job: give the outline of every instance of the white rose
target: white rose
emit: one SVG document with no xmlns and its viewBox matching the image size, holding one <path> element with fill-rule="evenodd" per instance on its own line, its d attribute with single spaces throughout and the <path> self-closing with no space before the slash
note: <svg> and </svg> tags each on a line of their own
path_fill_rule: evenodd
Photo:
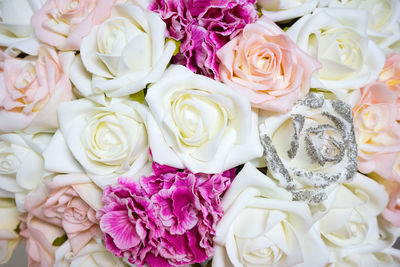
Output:
<svg viewBox="0 0 400 267">
<path fill-rule="evenodd" d="M 268 117 L 260 126 L 261 141 L 265 150 L 265 157 L 268 169 L 273 178 L 277 179 L 280 185 L 293 193 L 294 200 L 303 200 L 315 205 L 326 199 L 330 192 L 339 184 L 352 179 L 357 170 L 357 151 L 351 115 L 351 109 L 349 105 L 339 100 L 325 100 L 322 94 L 309 93 L 305 98 L 297 102 L 291 111 L 285 114 Z"/>
<path fill-rule="evenodd" d="M 18 225 L 20 221 L 18 218 L 19 213 L 17 209 L 13 200 L 11 199 L 0 198 L 0 218 L 1 216 L 0 224 L 0 264 L 6 263 L 11 257 L 14 250 L 17 246 L 22 238 L 13 230 L 17 229 Z"/>
<path fill-rule="evenodd" d="M 73 254 L 71 247 L 68 241 L 55 250 L 55 267 L 67 267 L 71 266 L 78 267 L 88 267 L 86 266 L 95 267 L 125 267 L 127 266 L 124 262 L 117 258 L 113 255 L 99 242 L 92 240 L 85 247 L 81 249 L 77 255 Z"/>
<path fill-rule="evenodd" d="M 318 6 L 323 5 L 327 0 L 258 0 L 257 5 L 261 7 L 262 13 L 274 21 L 285 21 L 291 19 L 297 18 L 310 13 Z"/>
<path fill-rule="evenodd" d="M 400 43 L 400 2 L 397 0 L 350 0 L 346 1 L 334 0 L 330 0 L 329 7 L 338 7 L 355 8 L 366 9 L 368 12 L 368 35 L 373 40 L 388 54 L 392 52 L 400 52 L 399 47 L 395 47 L 396 43 Z"/>
<path fill-rule="evenodd" d="M 257 127 L 257 114 L 252 113 L 249 102 L 229 87 L 205 76 L 195 74 L 185 67 L 174 65 L 167 70 L 162 78 L 148 89 L 146 100 L 156 121 L 149 120 L 148 128 L 149 142 L 154 161 L 178 168 L 186 168 L 193 172 L 218 173 L 246 162 L 262 155 L 262 148 L 259 142 Z"/>
<path fill-rule="evenodd" d="M 45 175 L 43 158 L 41 154 L 50 140 L 51 136 L 50 134 L 41 134 L 31 135 L 13 134 L 4 134 L 0 135 L 0 197 L 4 197 L 15 198 L 18 208 L 22 213 L 24 210 L 23 205 L 26 194 L 35 189 L 41 182 L 44 175 Z"/>
<path fill-rule="evenodd" d="M 213 267 L 246 266 L 253 267 L 260 266 L 323 266 L 328 263 L 328 252 L 317 231 L 311 227 L 313 220 L 309 207 L 305 202 L 292 201 L 291 193 L 276 185 L 274 181 L 260 172 L 251 164 L 247 162 L 223 197 L 224 215 L 218 224 L 216 230 L 215 245 L 216 249 L 213 261 Z"/>
<path fill-rule="evenodd" d="M 338 262 L 329 264 L 327 267 L 368 267 L 366 266 L 377 267 L 383 266 L 388 267 L 396 267 L 400 266 L 400 252 L 398 249 L 390 248 L 382 251 L 370 252 L 372 253 L 356 254 L 350 255 L 339 260 Z"/>
<path fill-rule="evenodd" d="M 331 253 L 330 259 L 333 263 L 352 255 L 373 252 L 378 252 L 391 246 L 395 240 L 393 233 L 385 226 L 385 222 L 377 217 L 386 207 L 388 200 L 388 195 L 383 186 L 371 179 L 361 174 L 357 173 L 352 182 L 342 184 L 332 195 L 333 202 L 327 205 L 327 212 L 319 221 L 319 225 L 320 233 Z"/>
<path fill-rule="evenodd" d="M 301 18 L 294 24 L 290 28 L 287 33 L 296 43 L 299 47 L 315 58 L 322 64 L 322 68 L 314 73 L 311 83 L 311 88 L 318 88 L 331 91 L 340 99 L 345 98 L 347 93 L 354 89 L 359 89 L 368 83 L 376 80 L 384 65 L 385 60 L 385 56 L 383 52 L 373 41 L 369 39 L 367 34 L 368 14 L 365 10 L 358 9 L 328 8 L 324 9 L 316 9 L 312 15 L 306 15 Z"/>
<path fill-rule="evenodd" d="M 42 6 L 42 0 L 3 0 L 0 4 L 0 46 L 7 47 L 6 52 L 15 56 L 22 52 L 32 55 L 37 55 L 39 46 L 39 43 L 34 34 L 30 23 L 30 19 L 34 12 Z"/>
<path fill-rule="evenodd" d="M 106 106 L 99 105 L 87 99 L 82 99 L 62 104 L 59 109 L 60 132 L 56 133 L 44 154 L 46 169 L 56 172 L 66 173 L 73 172 L 82 172 L 81 167 L 98 186 L 103 187 L 108 184 L 113 184 L 117 182 L 117 178 L 122 175 L 132 177 L 136 174 L 144 172 L 148 162 L 148 145 L 145 121 L 148 115 L 148 109 L 140 103 L 133 101 L 114 99 Z"/>
<path fill-rule="evenodd" d="M 166 25 L 157 14 L 143 9 L 131 3 L 114 5 L 111 17 L 102 24 L 93 28 L 88 36 L 84 38 L 81 45 L 80 54 L 76 59 L 71 70 L 71 79 L 82 95 L 104 102 L 104 93 L 110 97 L 119 97 L 135 93 L 145 88 L 147 84 L 157 81 L 161 77 L 175 50 L 175 44 L 171 41 L 165 42 Z"/>
</svg>

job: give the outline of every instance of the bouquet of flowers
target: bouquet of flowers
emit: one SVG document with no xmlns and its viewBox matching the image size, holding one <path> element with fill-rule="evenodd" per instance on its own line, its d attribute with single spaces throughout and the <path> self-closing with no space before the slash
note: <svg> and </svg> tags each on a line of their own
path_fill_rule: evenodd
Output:
<svg viewBox="0 0 400 267">
<path fill-rule="evenodd" d="M 30 266 L 211 266 L 215 267 L 242 266 L 400 266 L 400 252 L 392 247 L 400 233 L 400 1 L 394 0 L 99 0 L 1 0 L 0 8 L 0 263 L 7 262 L 20 241 L 24 240 Z"/>
</svg>

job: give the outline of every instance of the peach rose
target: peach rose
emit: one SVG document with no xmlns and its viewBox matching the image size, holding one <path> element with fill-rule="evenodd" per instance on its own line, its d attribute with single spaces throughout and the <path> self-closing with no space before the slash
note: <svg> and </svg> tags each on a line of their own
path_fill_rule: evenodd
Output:
<svg viewBox="0 0 400 267">
<path fill-rule="evenodd" d="M 72 95 L 71 84 L 68 77 L 63 71 L 63 64 L 71 64 L 73 57 L 73 53 L 63 53 L 59 56 L 54 49 L 46 46 L 40 46 L 38 57 L 13 58 L 0 51 L 0 131 L 10 132 L 24 129 L 28 127 L 31 131 L 53 129 L 58 127 L 57 116 L 57 108 L 60 102 L 72 100 Z"/>
<path fill-rule="evenodd" d="M 64 232 L 61 228 L 48 223 L 41 220 L 29 213 L 19 216 L 22 222 L 20 226 L 20 235 L 25 238 L 26 251 L 28 255 L 28 267 L 50 267 L 54 266 L 55 259 L 54 254 L 56 247 L 52 245 L 55 239 L 59 237 L 63 236 Z"/>
<path fill-rule="evenodd" d="M 296 101 L 306 95 L 309 90 L 312 73 L 318 69 L 320 65 L 317 61 L 302 51 L 278 26 L 265 16 L 263 16 L 254 24 L 250 24 L 245 27 L 242 34 L 234 38 L 216 53 L 220 61 L 220 79 L 225 83 L 229 85 L 239 92 L 247 96 L 254 107 L 277 112 L 285 112 L 291 109 Z"/>
<path fill-rule="evenodd" d="M 101 190 L 91 183 L 88 177 L 82 174 L 67 174 L 65 175 L 57 175 L 51 182 L 46 185 L 48 192 L 39 190 L 31 193 L 27 198 L 25 202 L 25 208 L 29 213 L 46 222 L 63 228 L 67 235 L 70 244 L 75 255 L 94 237 L 102 238 L 102 235 L 96 217 L 96 210 L 101 209 L 101 198 L 102 194 Z"/>
<path fill-rule="evenodd" d="M 82 39 L 87 35 L 93 26 L 100 24 L 110 16 L 112 7 L 117 0 L 83 0 L 79 1 L 73 0 L 49 0 L 44 4 L 42 8 L 35 13 L 32 17 L 31 23 L 35 33 L 39 40 L 52 46 L 54 46 L 61 50 L 79 50 Z"/>
<path fill-rule="evenodd" d="M 397 97 L 396 93 L 390 90 L 388 86 L 380 82 L 374 82 L 361 89 L 361 97 L 359 101 L 353 108 L 354 125 L 358 147 L 358 168 L 361 173 L 369 173 L 373 172 L 387 179 L 391 180 L 400 179 L 394 170 L 394 166 L 396 158 L 396 153 L 400 152 L 400 125 L 396 120 L 399 116 L 398 112 Z"/>
</svg>

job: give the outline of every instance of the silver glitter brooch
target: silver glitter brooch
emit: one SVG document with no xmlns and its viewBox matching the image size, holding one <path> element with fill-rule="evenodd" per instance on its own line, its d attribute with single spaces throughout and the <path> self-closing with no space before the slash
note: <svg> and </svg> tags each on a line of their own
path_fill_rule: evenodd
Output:
<svg viewBox="0 0 400 267">
<path fill-rule="evenodd" d="M 327 198 L 328 194 L 336 185 L 351 180 L 357 172 L 357 151 L 350 106 L 343 101 L 335 100 L 325 100 L 322 94 L 310 93 L 297 103 L 289 113 L 276 116 L 268 117 L 260 126 L 260 135 L 262 144 L 264 148 L 264 154 L 268 169 L 273 178 L 277 179 L 280 185 L 293 193 L 293 200 L 304 201 L 315 206 Z"/>
</svg>

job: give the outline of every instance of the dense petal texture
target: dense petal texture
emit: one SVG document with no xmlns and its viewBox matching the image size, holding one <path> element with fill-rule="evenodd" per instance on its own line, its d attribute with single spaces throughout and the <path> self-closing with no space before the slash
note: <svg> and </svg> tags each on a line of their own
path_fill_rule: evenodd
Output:
<svg viewBox="0 0 400 267">
<path fill-rule="evenodd" d="M 285 112 L 289 111 L 297 100 L 305 96 L 309 90 L 311 78 L 314 71 L 320 68 L 320 64 L 314 59 L 301 50 L 278 26 L 265 16 L 264 16 L 255 23 L 247 25 L 241 34 L 229 42 L 218 51 L 217 55 L 220 61 L 220 80 L 248 98 L 253 106 L 261 109 L 278 112 Z"/>
<path fill-rule="evenodd" d="M 70 244 L 75 255 L 93 238 L 102 236 L 96 217 L 96 209 L 101 208 L 101 190 L 91 183 L 89 178 L 85 175 L 81 174 L 69 174 L 55 176 L 52 181 L 46 184 L 47 190 L 44 191 L 39 188 L 28 195 L 25 204 L 26 212 L 45 222 L 64 229 L 68 238 Z"/>
<path fill-rule="evenodd" d="M 219 173 L 244 163 L 255 158 L 262 157 L 262 148 L 258 136 L 257 121 L 258 117 L 256 112 L 251 110 L 249 101 L 226 85 L 204 76 L 195 74 L 183 66 L 173 65 L 166 71 L 161 79 L 149 88 L 145 99 L 153 116 L 148 116 L 147 128 L 149 137 L 149 143 L 155 162 L 178 168 L 185 168 L 195 173 L 199 172 L 208 173 Z"/>
<path fill-rule="evenodd" d="M 26 57 L 22 59 L 11 57 L 0 50 L 0 131 L 8 132 L 26 129 L 33 131 L 54 129 L 58 127 L 57 110 L 59 103 L 72 100 L 72 89 L 68 76 L 63 67 L 69 63 L 74 54 L 58 54 L 55 49 L 45 46 L 41 46 L 38 53 L 38 57 Z"/>
<path fill-rule="evenodd" d="M 220 197 L 230 184 L 235 174 L 235 170 L 230 170 L 223 173 L 214 175 L 175 170 L 161 165 L 153 164 L 154 174 L 147 177 L 143 176 L 138 184 L 126 178 L 120 178 L 117 186 L 105 188 L 103 197 L 104 207 L 98 214 L 100 221 L 101 230 L 105 233 L 104 237 L 107 249 L 117 256 L 127 258 L 129 262 L 142 266 L 146 262 L 151 266 L 174 266 L 206 261 L 213 253 L 213 239 L 216 225 L 223 214 Z"/>
<path fill-rule="evenodd" d="M 49 0 L 32 16 L 32 25 L 36 35 L 40 41 L 63 50 L 79 50 L 82 39 L 88 34 L 92 27 L 101 23 L 111 14 L 111 8 L 116 0 L 85 0 L 81 1 L 65 0 Z"/>
<path fill-rule="evenodd" d="M 273 266 L 324 266 L 328 261 L 328 251 L 317 231 L 312 227 L 313 221 L 309 206 L 304 201 L 292 201 L 291 193 L 278 185 L 269 177 L 257 170 L 251 163 L 247 163 L 239 173 L 223 197 L 223 207 L 225 214 L 217 226 L 215 242 L 216 251 L 213 260 L 212 267 L 221 267 L 243 266 L 250 267 Z"/>
<path fill-rule="evenodd" d="M 165 41 L 166 26 L 158 14 L 145 9 L 134 0 L 130 0 L 125 3 L 116 4 L 112 9 L 111 17 L 101 24 L 92 28 L 87 36 L 83 39 L 80 49 L 80 55 L 77 55 L 71 70 L 71 80 L 83 96 L 88 97 L 103 104 L 105 100 L 104 94 L 109 97 L 123 97 L 143 90 L 147 84 L 155 82 L 161 77 L 175 50 L 175 44 L 171 41 Z"/>
<path fill-rule="evenodd" d="M 369 173 L 374 172 L 388 180 L 400 180 L 400 176 L 395 166 L 398 161 L 398 154 L 400 151 L 400 125 L 397 120 L 399 116 L 398 99 L 397 92 L 390 89 L 385 83 L 379 82 L 375 82 L 366 86 L 361 89 L 361 97 L 357 104 L 353 107 L 354 122 L 356 137 L 358 145 L 358 168 L 363 173 Z"/>
<path fill-rule="evenodd" d="M 174 63 L 184 65 L 194 72 L 215 78 L 219 76 L 218 65 L 218 61 L 216 57 L 216 52 L 231 39 L 236 36 L 245 25 L 256 21 L 257 17 L 257 12 L 254 6 L 256 0 L 219 0 L 215 1 L 209 0 L 204 1 L 196 0 L 156 0 L 150 5 L 150 9 L 159 13 L 164 21 L 167 25 L 168 33 L 168 37 L 182 42 L 179 53 L 173 59 Z"/>
<path fill-rule="evenodd" d="M 385 62 L 385 55 L 378 45 L 369 38 L 367 33 L 368 15 L 366 11 L 361 9 L 339 8 L 321 8 L 316 10 L 310 15 L 306 15 L 299 19 L 288 29 L 287 33 L 290 37 L 299 47 L 316 59 L 322 64 L 322 68 L 314 73 L 311 83 L 311 87 L 333 92 L 340 100 L 344 99 L 351 90 L 357 90 L 368 83 L 376 80 Z"/>
</svg>

